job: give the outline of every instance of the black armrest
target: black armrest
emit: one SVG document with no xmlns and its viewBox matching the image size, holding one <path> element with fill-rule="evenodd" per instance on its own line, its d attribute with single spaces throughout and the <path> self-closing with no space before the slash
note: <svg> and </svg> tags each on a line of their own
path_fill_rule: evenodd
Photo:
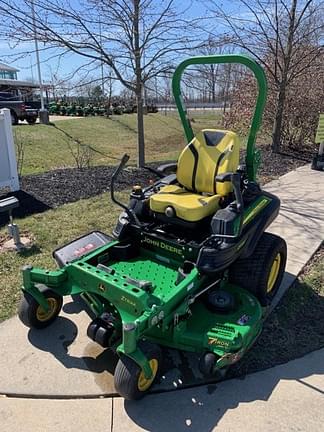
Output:
<svg viewBox="0 0 324 432">
<path fill-rule="evenodd" d="M 158 177 L 161 178 L 164 176 L 163 173 L 152 167 L 148 166 L 143 166 L 143 168 L 149 171 Z"/>
<path fill-rule="evenodd" d="M 170 162 L 172 163 L 168 163 L 161 165 L 157 168 L 159 172 L 165 173 L 165 171 L 170 171 L 168 170 L 175 172 L 177 168 L 177 162 Z"/>
<path fill-rule="evenodd" d="M 0 200 L 0 213 L 6 212 L 10 212 L 15 208 L 19 207 L 19 202 L 17 198 L 13 197 L 10 197 Z"/>
<path fill-rule="evenodd" d="M 171 162 L 173 163 L 169 163 L 161 165 L 155 169 L 155 168 L 149 166 L 145 166 L 142 168 L 146 169 L 156 175 L 160 178 L 162 178 L 166 176 L 167 175 L 166 171 L 169 170 L 173 169 L 174 173 L 175 172 L 177 167 L 177 163 L 175 162 Z"/>
<path fill-rule="evenodd" d="M 232 172 L 228 172 L 217 175 L 215 178 L 215 181 L 223 183 L 227 181 L 230 181 L 233 185 L 234 192 L 236 201 L 236 208 L 238 212 L 239 213 L 243 212 L 244 208 L 243 197 L 242 198 L 241 185 L 241 176 L 239 172 L 234 173 Z"/>
<path fill-rule="evenodd" d="M 225 172 L 227 173 L 223 173 L 216 176 L 215 180 L 218 182 L 224 183 L 224 182 L 228 181 L 232 181 L 232 177 L 233 173 L 231 172 Z"/>
</svg>

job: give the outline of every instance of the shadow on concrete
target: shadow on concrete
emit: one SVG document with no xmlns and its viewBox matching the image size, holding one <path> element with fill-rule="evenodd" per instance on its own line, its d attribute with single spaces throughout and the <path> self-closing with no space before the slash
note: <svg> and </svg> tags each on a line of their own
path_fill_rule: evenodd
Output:
<svg viewBox="0 0 324 432">
<path fill-rule="evenodd" d="M 278 179 L 277 183 L 271 187 L 265 186 L 265 190 L 269 190 L 271 192 L 273 188 L 277 189 L 282 180 L 284 187 L 280 197 L 281 201 L 280 216 L 284 224 L 289 224 L 297 229 L 299 234 L 311 236 L 314 240 L 318 240 L 324 232 L 323 224 L 324 218 L 324 211 L 323 204 L 320 198 L 324 180 L 324 176 L 319 181 L 317 172 L 310 171 L 308 175 L 314 177 L 313 182 L 309 180 L 309 184 L 303 186 L 303 188 L 298 188 L 298 177 Z M 292 229 L 292 235 L 297 234 Z M 299 174 L 296 170 L 296 176 Z"/>
<path fill-rule="evenodd" d="M 86 310 L 87 314 L 94 319 L 95 317 L 91 310 L 87 305 L 80 297 L 80 295 L 74 295 L 70 297 L 72 297 L 72 301 L 68 303 L 65 303 L 62 308 L 65 313 L 69 315 L 79 314 L 81 311 Z"/>
<path fill-rule="evenodd" d="M 83 350 L 86 355 L 76 356 L 72 355 L 69 351 L 78 334 L 77 326 L 70 320 L 64 317 L 59 316 L 53 324 L 48 328 L 42 330 L 30 329 L 28 333 L 29 342 L 38 349 L 43 351 L 50 352 L 66 369 L 76 369 L 99 373 L 107 371 L 113 375 L 118 358 L 111 350 L 106 350 L 98 349 L 98 345 L 92 342 L 86 345 Z"/>
<path fill-rule="evenodd" d="M 322 394 L 322 390 L 305 382 L 304 379 L 314 374 L 324 374 L 324 363 L 322 357 L 322 361 L 298 361 L 250 376 L 244 381 L 235 379 L 215 385 L 210 385 L 177 392 L 149 396 L 140 401 L 124 401 L 124 407 L 127 414 L 135 423 L 146 430 L 154 432 L 176 431 L 180 432 L 184 431 L 207 432 L 214 430 L 225 413 L 229 410 L 234 409 L 243 403 L 248 403 L 258 400 L 267 401 L 278 384 L 282 380 L 295 380 L 313 390 Z M 248 430 L 248 425 L 241 424 L 242 430 Z"/>
</svg>

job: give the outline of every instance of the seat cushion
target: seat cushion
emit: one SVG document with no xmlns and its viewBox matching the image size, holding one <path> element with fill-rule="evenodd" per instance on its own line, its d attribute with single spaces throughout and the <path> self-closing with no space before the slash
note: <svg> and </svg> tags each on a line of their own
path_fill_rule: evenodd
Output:
<svg viewBox="0 0 324 432">
<path fill-rule="evenodd" d="M 160 213 L 165 213 L 166 208 L 170 206 L 174 208 L 177 217 L 190 222 L 195 222 L 200 220 L 215 213 L 219 206 L 220 195 L 205 196 L 201 194 L 197 194 L 190 192 L 183 188 L 177 185 L 168 185 L 160 189 L 160 192 L 155 194 L 150 197 L 150 209 L 155 212 Z"/>
</svg>

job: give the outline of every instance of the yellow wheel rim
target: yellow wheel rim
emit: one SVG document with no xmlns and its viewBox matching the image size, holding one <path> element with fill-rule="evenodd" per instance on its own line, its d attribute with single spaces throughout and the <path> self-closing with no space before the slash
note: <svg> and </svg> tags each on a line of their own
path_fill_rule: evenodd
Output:
<svg viewBox="0 0 324 432">
<path fill-rule="evenodd" d="M 271 269 L 269 275 L 267 286 L 267 293 L 269 293 L 272 291 L 275 284 L 277 280 L 280 268 L 281 261 L 281 257 L 280 253 L 278 253 L 275 258 L 272 264 Z"/>
<path fill-rule="evenodd" d="M 146 378 L 144 373 L 142 370 L 141 372 L 138 379 L 138 389 L 141 391 L 146 391 L 152 384 L 156 376 L 158 368 L 158 360 L 156 359 L 151 359 L 149 362 L 150 367 L 152 371 L 152 377 L 149 379 Z"/>
<path fill-rule="evenodd" d="M 44 309 L 41 305 L 39 305 L 36 311 L 36 317 L 38 321 L 44 322 L 50 320 L 56 313 L 58 304 L 57 299 L 49 297 L 51 298 L 47 298 L 48 308 L 47 312 Z"/>
</svg>

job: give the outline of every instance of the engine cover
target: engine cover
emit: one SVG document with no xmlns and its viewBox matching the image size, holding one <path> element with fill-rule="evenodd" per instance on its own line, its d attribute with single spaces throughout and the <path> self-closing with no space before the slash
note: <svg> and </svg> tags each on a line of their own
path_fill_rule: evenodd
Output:
<svg viewBox="0 0 324 432">
<path fill-rule="evenodd" d="M 61 267 L 75 260 L 80 258 L 86 254 L 95 250 L 113 241 L 113 238 L 103 233 L 98 231 L 94 231 L 81 237 L 62 247 L 57 249 L 53 252 L 53 256 L 60 268 Z"/>
</svg>

